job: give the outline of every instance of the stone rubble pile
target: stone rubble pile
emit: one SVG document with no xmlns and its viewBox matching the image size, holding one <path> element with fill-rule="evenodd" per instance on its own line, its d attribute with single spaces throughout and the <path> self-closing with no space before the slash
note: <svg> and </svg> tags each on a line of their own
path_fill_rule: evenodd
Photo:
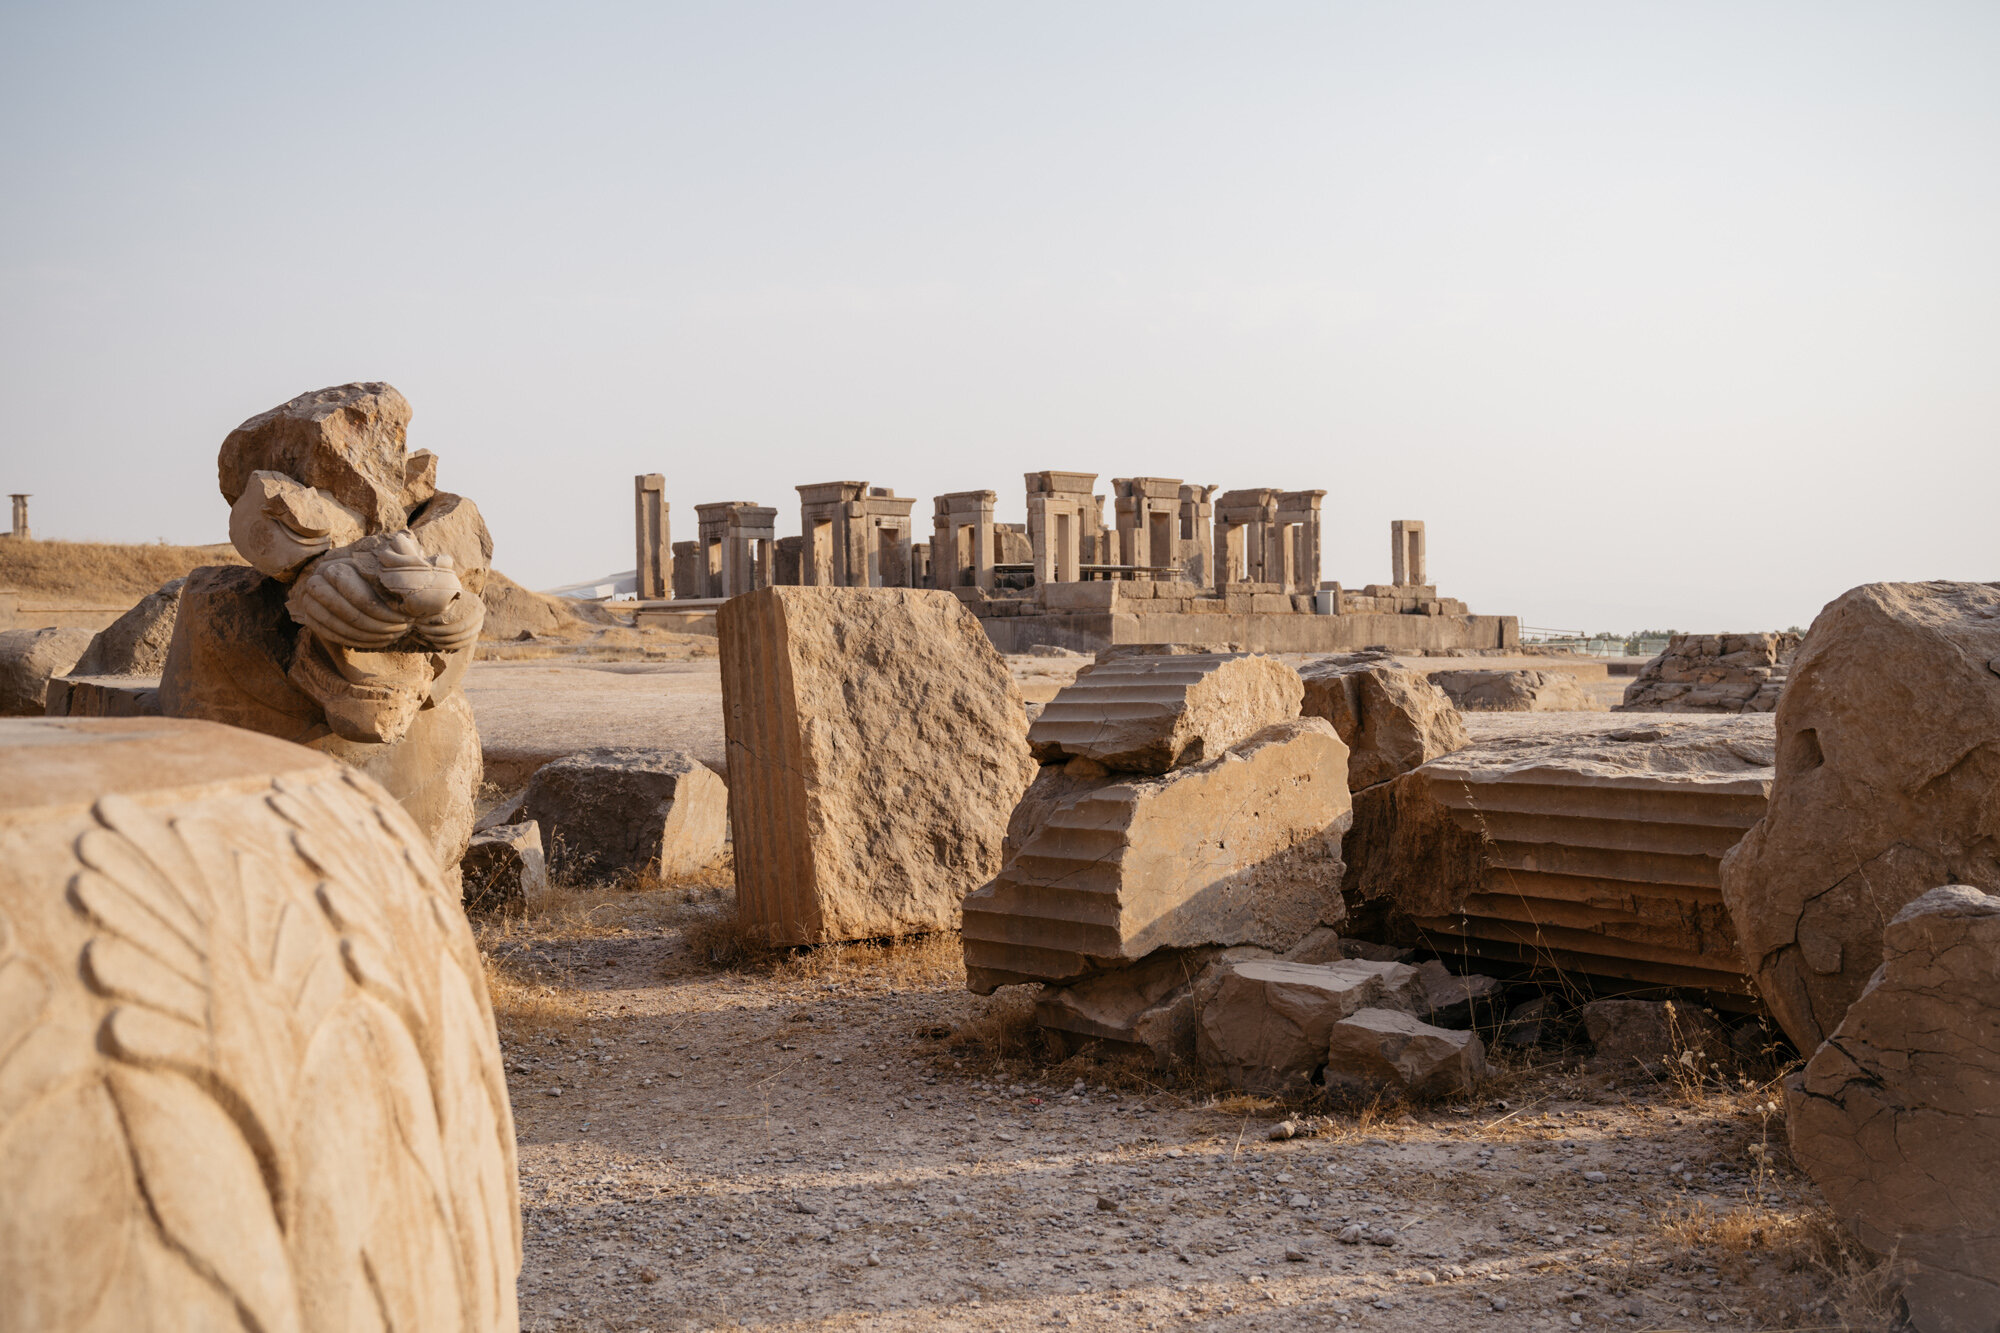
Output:
<svg viewBox="0 0 2000 1333">
<path fill-rule="evenodd" d="M 1784 688 L 1790 664 L 1800 644 L 1799 634 L 1783 633 L 1673 635 L 1663 651 L 1645 664 L 1624 693 L 1622 701 L 1613 711 L 1746 713 L 1773 711 Z"/>
</svg>

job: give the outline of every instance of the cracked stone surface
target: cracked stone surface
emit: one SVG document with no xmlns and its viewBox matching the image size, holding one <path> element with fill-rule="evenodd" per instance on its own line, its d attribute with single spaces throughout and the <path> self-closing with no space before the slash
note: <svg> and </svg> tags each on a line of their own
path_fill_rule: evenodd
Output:
<svg viewBox="0 0 2000 1333">
<path fill-rule="evenodd" d="M 1872 1251 L 1893 1256 L 1904 1272 L 1904 1296 L 1922 1333 L 1990 1333 L 2000 1325 L 2000 898 L 1958 884 L 1930 890 L 1903 909 L 1884 931 L 1883 962 L 1866 989 L 1787 1091 L 1793 1153 L 1819 1184 L 1830 1204 Z"/>
</svg>

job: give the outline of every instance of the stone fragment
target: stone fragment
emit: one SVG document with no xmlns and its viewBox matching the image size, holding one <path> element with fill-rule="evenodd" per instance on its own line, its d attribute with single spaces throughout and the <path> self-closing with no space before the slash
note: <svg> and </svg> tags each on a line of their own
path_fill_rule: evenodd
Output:
<svg viewBox="0 0 2000 1333">
<path fill-rule="evenodd" d="M 1439 1097 L 1470 1091 L 1485 1074 L 1484 1043 L 1470 1032 L 1448 1030 L 1430 1025 L 1401 1009 L 1365 1008 L 1333 1023 L 1325 1056 L 1324 1084 L 1330 1090 L 1364 1097 L 1386 1092 L 1415 1097 Z"/>
<path fill-rule="evenodd" d="M 330 758 L 262 735 L 209 723 L 154 718 L 0 721 L 0 728 L 0 1055 L 0 1326 L 27 1329 L 514 1330 L 522 1245 L 513 1120 L 481 955 L 425 833 L 381 787 Z"/>
<path fill-rule="evenodd" d="M 1638 712 L 1773 712 L 1802 638 L 1794 632 L 1745 634 L 1672 635 L 1666 648 L 1642 667 L 1613 711 Z"/>
<path fill-rule="evenodd" d="M 68 674 L 76 676 L 158 676 L 163 670 L 174 627 L 181 591 L 186 581 L 183 576 L 163 584 L 95 636 Z"/>
<path fill-rule="evenodd" d="M 1416 969 L 1404 965 L 1353 960 L 1315 965 L 1270 960 L 1224 964 L 1213 969 L 1196 990 L 1196 1048 L 1201 1064 L 1247 1092 L 1272 1093 L 1305 1086 L 1325 1062 L 1329 1035 L 1336 1022 L 1360 1010 L 1376 1007 L 1418 1008 L 1423 1002 L 1423 987 Z"/>
<path fill-rule="evenodd" d="M 1933 885 L 1956 882 L 2000 892 L 2000 676 L 1986 666 L 2000 651 L 2000 585 L 1935 582 L 1865 585 L 1843 594 L 1819 613 L 1792 664 L 1790 679 L 1776 713 L 1777 768 L 1768 812 L 1722 861 L 1720 885 L 1762 998 L 1799 1050 L 1813 1051 L 1858 996 L 1878 963 L 1883 923 Z"/>
<path fill-rule="evenodd" d="M 474 833 L 460 865 L 464 903 L 469 910 L 487 910 L 502 906 L 537 907 L 550 888 L 545 855 L 538 824 L 531 821 L 493 826 Z"/>
<path fill-rule="evenodd" d="M 1206 970 L 1216 963 L 1271 957 L 1269 952 L 1249 945 L 1225 949 L 1160 949 L 1128 967 L 1092 974 L 1070 985 L 1048 988 L 1036 1003 L 1035 1020 L 1046 1030 L 1062 1033 L 1077 1042 L 1093 1041 L 1146 1050 L 1159 1065 L 1195 1061 L 1195 989 Z"/>
<path fill-rule="evenodd" d="M 1766 716 L 1647 718 L 1585 713 L 1468 714 L 1472 745 L 1359 795 L 1345 852 L 1352 868 L 1344 884 L 1355 919 L 1349 932 L 1425 946 L 1445 956 L 1561 970 L 1625 982 L 1746 994 L 1752 990 L 1717 883 L 1721 858 L 1764 810 L 1772 772 L 1771 720 Z"/>
<path fill-rule="evenodd" d="M 1559 1013 L 1559 1007 L 1553 997 L 1542 995 L 1523 1002 L 1510 1008 L 1500 1030 L 1499 1040 L 1507 1045 L 1524 1049 L 1540 1045 L 1549 1034 L 1549 1030 Z"/>
<path fill-rule="evenodd" d="M 1387 653 L 1358 653 L 1320 659 L 1299 669 L 1304 688 L 1302 714 L 1327 719 L 1350 749 L 1349 782 L 1354 791 L 1379 784 L 1470 743 L 1464 725 L 1450 699 L 1421 673 L 1402 668 Z"/>
<path fill-rule="evenodd" d="M 1599 1067 L 1632 1071 L 1637 1067 L 1655 1073 L 1668 1062 L 1677 1062 L 1705 1074 L 1713 1063 L 1732 1059 L 1728 1033 L 1709 1010 L 1673 1002 L 1616 998 L 1592 1001 L 1582 1006 L 1579 1013 Z"/>
<path fill-rule="evenodd" d="M 1106 774 L 1090 759 L 1047 766 L 1018 804 L 1007 827 L 1005 859 L 997 877 L 965 898 L 963 931 L 970 988 L 982 992 L 1019 981 L 1063 981 L 1131 962 L 1160 948 L 1244 944 L 1282 950 L 1315 926 L 1342 920 L 1338 846 L 1350 814 L 1344 774 L 1345 748 L 1322 719 L 1300 719 L 1271 726 L 1214 759 L 1157 777 Z"/>
<path fill-rule="evenodd" d="M 46 627 L 0 631 L 0 716 L 42 716 L 46 711 L 50 679 L 70 673 L 94 636 L 88 629 Z"/>
<path fill-rule="evenodd" d="M 674 750 L 622 746 L 593 748 L 543 766 L 530 781 L 519 816 L 539 825 L 552 874 L 568 881 L 599 882 L 646 869 L 666 878 L 697 872 L 721 855 L 727 838 L 729 793 L 723 781 L 693 758 Z"/>
<path fill-rule="evenodd" d="M 223 722 L 304 744 L 337 756 L 381 782 L 425 828 L 443 865 L 455 866 L 467 843 L 481 767 L 481 748 L 461 686 L 481 626 L 492 541 L 475 504 L 436 488 L 436 458 L 405 447 L 410 405 L 387 384 L 362 382 L 308 393 L 246 422 L 224 440 L 217 465 L 233 543 L 249 567 L 204 567 L 186 577 L 161 677 L 159 708 L 168 716 Z"/>
<path fill-rule="evenodd" d="M 91 676 L 73 674 L 54 678 L 49 682 L 44 715 L 52 717 L 107 717 L 160 716 L 159 677 L 135 675 Z"/>
<path fill-rule="evenodd" d="M 2000 1005 L 2000 899 L 1969 886 L 1953 885 L 1927 891 L 1902 908 L 1883 931 L 1881 965 L 1832 1033 L 1787 1088 L 1788 1127 L 1793 1154 L 1817 1183 L 1829 1206 L 1873 1252 L 1893 1258 L 1913 1327 L 1923 1333 L 1992 1333 L 2000 1319 Z"/>
<path fill-rule="evenodd" d="M 1441 689 L 1462 712 L 1609 711 L 1580 686 L 1572 674 L 1564 671 L 1516 670 L 1455 670 L 1430 673 L 1429 679 Z"/>
<path fill-rule="evenodd" d="M 741 916 L 780 943 L 805 943 L 953 929 L 963 897 L 998 872 L 1007 818 L 1034 777 L 1020 697 L 990 640 L 949 591 L 777 586 L 733 599 L 718 612 L 736 882 Z"/>
<path fill-rule="evenodd" d="M 1467 1029 L 1490 1025 L 1503 998 L 1505 988 L 1493 978 L 1478 974 L 1454 975 L 1438 960 L 1429 960 L 1417 966 L 1425 991 L 1425 1002 L 1421 1012 L 1428 1022 L 1436 1026 L 1455 1029 Z"/>
<path fill-rule="evenodd" d="M 1045 764 L 1069 757 L 1087 757 L 1115 771 L 1158 774 L 1217 755 L 1271 724 L 1298 717 L 1302 689 L 1296 672 L 1272 658 L 1217 654 L 1120 657 L 1091 666 L 1057 694 L 1031 726 L 1028 739 L 1036 758 Z"/>
</svg>

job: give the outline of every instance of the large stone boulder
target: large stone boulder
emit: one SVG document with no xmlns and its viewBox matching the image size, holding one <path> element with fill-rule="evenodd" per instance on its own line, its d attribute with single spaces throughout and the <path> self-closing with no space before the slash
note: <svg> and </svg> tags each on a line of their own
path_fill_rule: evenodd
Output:
<svg viewBox="0 0 2000 1333">
<path fill-rule="evenodd" d="M 551 873 L 561 879 L 594 882 L 648 869 L 665 878 L 688 874 L 708 866 L 722 853 L 728 834 L 728 790 L 720 778 L 691 757 L 674 750 L 622 746 L 593 748 L 544 765 L 531 779 L 519 815 L 539 825 Z"/>
<path fill-rule="evenodd" d="M 1877 965 L 1883 924 L 1930 886 L 1954 882 L 2000 891 L 2000 643 L 2000 585 L 1934 582 L 1866 585 L 1847 592 L 1820 612 L 1792 663 L 1790 679 L 1776 711 L 1777 769 L 1768 812 L 1722 863 L 1721 888 L 1764 1001 L 1798 1049 L 1810 1052 L 1837 1025 Z"/>
<path fill-rule="evenodd" d="M 42 716 L 45 712 L 50 681 L 55 677 L 69 674 L 90 643 L 93 633 L 85 629 L 47 627 L 0 631 L 0 716 Z"/>
<path fill-rule="evenodd" d="M 1793 1154 L 1818 1184 L 1829 1205 L 1871 1250 L 1895 1260 L 1912 1324 L 1921 1333 L 1991 1333 L 2000 1326 L 2000 897 L 1955 884 L 1925 892 L 1898 912 L 1883 932 L 1881 965 L 1830 1036 L 1787 1088 L 1788 1126 Z"/>
<path fill-rule="evenodd" d="M 1029 742 L 1037 761 L 1048 763 L 1072 757 L 1088 758 L 1116 771 L 1157 774 L 1222 753 L 1270 724 L 1299 717 L 1302 688 L 1297 672 L 1272 658 L 1222 654 L 1116 657 L 1088 668 L 1051 700 L 1029 728 Z"/>
<path fill-rule="evenodd" d="M 470 911 L 516 906 L 529 911 L 540 906 L 550 889 L 546 857 L 538 825 L 530 819 L 516 823 L 492 825 L 474 832 L 461 863 L 462 900 Z"/>
<path fill-rule="evenodd" d="M 163 671 L 175 624 L 181 591 L 187 579 L 175 578 L 148 595 L 95 636 L 68 674 L 79 676 L 158 676 Z"/>
<path fill-rule="evenodd" d="M 1327 658 L 1306 664 L 1299 672 L 1304 686 L 1302 715 L 1327 719 L 1350 751 L 1348 771 L 1350 788 L 1357 792 L 1387 781 L 1470 743 L 1465 727 L 1453 702 L 1422 674 L 1403 668 L 1388 654 L 1364 653 Z"/>
<path fill-rule="evenodd" d="M 965 897 L 963 930 L 969 986 L 978 992 L 1029 980 L 1061 982 L 1135 961 L 1157 949 L 1250 944 L 1281 951 L 1317 925 L 1342 921 L 1340 841 L 1349 820 L 1344 747 L 1323 719 L 1300 719 L 1273 725 L 1209 761 L 1155 777 L 1112 773 L 1088 759 L 1046 766 L 1007 824 L 1005 861 L 996 879 Z"/>
<path fill-rule="evenodd" d="M 522 1251 L 513 1120 L 480 953 L 425 833 L 380 786 L 327 757 L 253 732 L 189 720 L 39 720 L 0 722 L 0 1042 L 0 1328 L 23 1329 L 457 1330 L 504 1333 L 517 1328 L 516 1287 Z"/>
<path fill-rule="evenodd" d="M 1429 679 L 1441 689 L 1462 712 L 1609 711 L 1583 688 L 1571 673 L 1558 670 L 1451 670 L 1430 673 Z"/>
<path fill-rule="evenodd" d="M 1223 964 L 1212 969 L 1195 990 L 1196 1050 L 1201 1064 L 1238 1088 L 1262 1094 L 1295 1090 L 1312 1081 L 1327 1059 L 1328 1043 L 1335 1024 L 1360 1010 L 1378 1008 L 1415 1009 L 1423 1006 L 1426 994 L 1417 969 L 1403 964 L 1349 960 L 1320 964 L 1258 960 Z"/>
<path fill-rule="evenodd" d="M 958 926 L 960 900 L 997 873 L 1009 814 L 1034 777 L 1021 698 L 991 641 L 949 591 L 775 586 L 733 599 L 717 612 L 735 868 L 740 915 L 776 942 L 799 944 L 945 930 Z"/>
<path fill-rule="evenodd" d="M 1484 1043 L 1470 1031 L 1450 1030 L 1425 1023 L 1410 1012 L 1389 1008 L 1363 1008 L 1331 1025 L 1322 1080 L 1328 1090 L 1359 1098 L 1387 1094 L 1420 1098 L 1440 1097 L 1469 1092 L 1485 1074 Z"/>
<path fill-rule="evenodd" d="M 1794 632 L 1673 635 L 1662 652 L 1649 660 L 1623 692 L 1622 702 L 1612 711 L 1647 712 L 1704 712 L 1733 713 L 1774 711 L 1787 679 L 1789 667 L 1802 639 Z"/>
</svg>

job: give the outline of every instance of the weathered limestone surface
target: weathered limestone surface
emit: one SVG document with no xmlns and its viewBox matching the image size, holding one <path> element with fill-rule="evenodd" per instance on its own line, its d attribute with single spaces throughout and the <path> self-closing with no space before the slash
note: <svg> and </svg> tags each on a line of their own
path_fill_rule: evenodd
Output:
<svg viewBox="0 0 2000 1333">
<path fill-rule="evenodd" d="M 88 676 L 73 674 L 51 678 L 48 689 L 44 715 L 52 717 L 104 717 L 161 716 L 158 694 L 161 677 L 135 675 Z"/>
<path fill-rule="evenodd" d="M 1410 1012 L 1393 1008 L 1364 1008 L 1334 1023 L 1330 1029 L 1323 1080 L 1327 1089 L 1363 1097 L 1386 1091 L 1414 1097 L 1437 1097 L 1470 1091 L 1485 1074 L 1484 1043 L 1471 1032 L 1450 1030 L 1425 1023 Z"/>
<path fill-rule="evenodd" d="M 1418 970 L 1425 992 L 1425 1003 L 1419 1011 L 1427 1022 L 1439 1027 L 1458 1029 L 1470 1028 L 1490 1019 L 1504 997 L 1505 988 L 1493 978 L 1477 974 L 1459 975 L 1451 973 L 1441 962 L 1434 959 L 1419 964 Z"/>
<path fill-rule="evenodd" d="M 1416 968 L 1401 964 L 1350 960 L 1321 964 L 1260 960 L 1218 965 L 1201 981 L 1195 997 L 1197 1054 L 1202 1064 L 1239 1088 L 1264 1094 L 1303 1087 L 1326 1062 L 1329 1040 L 1335 1024 L 1360 1010 L 1375 1008 L 1416 1009 L 1424 1004 L 1424 989 Z"/>
<path fill-rule="evenodd" d="M 436 488 L 436 456 L 405 449 L 409 404 L 389 385 L 363 382 L 308 393 L 244 423 L 224 440 L 218 465 L 234 545 L 250 566 L 197 568 L 183 585 L 158 697 L 165 715 L 224 722 L 326 750 L 377 778 L 420 820 L 444 865 L 455 865 L 467 842 L 480 761 L 479 741 L 460 687 L 484 618 L 483 591 L 493 544 L 475 505 Z"/>
<path fill-rule="evenodd" d="M 82 656 L 66 674 L 80 676 L 159 675 L 163 670 L 174 627 L 184 577 L 170 581 L 146 597 L 93 638 Z"/>
<path fill-rule="evenodd" d="M 532 908 L 546 895 L 550 887 L 545 853 L 539 826 L 532 819 L 515 823 L 495 824 L 474 833 L 461 864 L 463 902 L 470 908 L 488 908 L 509 904 Z"/>
<path fill-rule="evenodd" d="M 1299 669 L 1304 686 L 1303 714 L 1327 719 L 1350 749 L 1349 780 L 1353 791 L 1377 785 L 1470 743 L 1458 711 L 1447 696 L 1422 674 L 1402 668 L 1387 654 L 1364 653 L 1319 660 Z"/>
<path fill-rule="evenodd" d="M 481 595 L 486 610 L 479 637 L 499 641 L 517 641 L 521 639 L 574 633 L 590 628 L 577 606 L 568 605 L 564 599 L 530 591 L 495 570 L 490 571 Z"/>
<path fill-rule="evenodd" d="M 1516 712 L 1539 711 L 1607 711 L 1568 672 L 1529 670 L 1455 670 L 1430 673 L 1429 677 L 1460 710 Z"/>
<path fill-rule="evenodd" d="M 1266 726 L 1299 716 L 1302 689 L 1297 672 L 1271 658 L 1222 654 L 1129 656 L 1092 665 L 1054 697 L 1029 729 L 1029 742 L 1036 758 L 1045 764 L 1066 757 L 1084 757 L 1119 771 L 1156 774 L 1221 753 Z"/>
<path fill-rule="evenodd" d="M 1895 1256 L 1913 1326 L 1923 1333 L 1990 1333 L 2000 1325 L 2000 899 L 1965 885 L 1931 889 L 1904 907 L 1883 931 L 1883 961 L 1865 989 L 1786 1091 L 1792 1153 L 1814 1178 L 1832 1209 L 1878 1254 Z"/>
<path fill-rule="evenodd" d="M 2000 585 L 1935 582 L 1863 585 L 1840 596 L 1817 617 L 1796 657 L 1776 714 L 1777 770 L 1769 812 L 1723 863 L 1722 888 L 1764 1000 L 1799 1050 L 1812 1050 L 1839 1022 L 1875 968 L 1883 925 L 1907 903 L 1936 884 L 1961 883 L 2000 891 L 2000 667 Z"/>
<path fill-rule="evenodd" d="M 1144 1048 L 1163 1066 L 1177 1061 L 1192 1064 L 1196 1058 L 1195 995 L 1208 970 L 1217 965 L 1270 957 L 1270 952 L 1252 945 L 1231 948 L 1161 949 L 1131 966 L 1091 975 L 1072 985 L 1047 989 L 1036 1004 L 1036 1020 L 1043 1028 L 1067 1034 L 1073 1039 Z"/>
<path fill-rule="evenodd" d="M 723 781 L 692 757 L 670 750 L 620 746 L 595 748 L 546 764 L 530 779 L 520 816 L 539 825 L 552 871 L 560 877 L 599 881 L 648 867 L 667 878 L 706 868 L 722 853 L 727 838 L 729 793 Z"/>
<path fill-rule="evenodd" d="M 1241 944 L 1284 949 L 1316 925 L 1342 921 L 1340 843 L 1349 821 L 1345 747 L 1322 719 L 1298 719 L 1270 726 L 1216 758 L 1160 776 L 1114 775 L 1088 759 L 1045 767 L 1007 822 L 1005 860 L 994 881 L 965 897 L 963 926 L 969 987 L 982 993 L 1013 982 L 1068 980 L 1144 957 L 1156 949 Z"/>
<path fill-rule="evenodd" d="M 1801 642 L 1799 634 L 1785 633 L 1674 635 L 1661 653 L 1645 664 L 1624 693 L 1622 703 L 1612 711 L 1705 712 L 1733 713 L 1774 711 L 1787 679 L 1789 666 Z"/>
<path fill-rule="evenodd" d="M 1612 1068 L 1657 1070 L 1666 1062 L 1692 1058 L 1698 1071 L 1705 1071 L 1711 1063 L 1730 1058 L 1728 1034 L 1713 1014 L 1702 1008 L 1673 1002 L 1615 998 L 1592 1001 L 1581 1006 L 1580 1015 L 1597 1063 Z"/>
<path fill-rule="evenodd" d="M 1474 714 L 1465 719 L 1474 743 L 1363 795 L 1347 845 L 1349 898 L 1366 904 L 1359 914 L 1398 942 L 1448 938 L 1476 958 L 1554 966 L 1593 975 L 1745 995 L 1750 989 L 1717 881 L 1721 857 L 1764 812 L 1772 771 L 1771 723 L 1766 716 L 1637 719 L 1606 714 Z"/>
<path fill-rule="evenodd" d="M 45 1330 L 201 1328 L 335 1333 L 356 1329 L 513 1331 L 521 1238 L 512 1116 L 481 960 L 455 893 L 419 827 L 378 785 L 319 753 L 211 723 L 158 719 L 0 722 L 0 1070 L 0 1328 Z"/>
<path fill-rule="evenodd" d="M 950 929 L 958 924 L 960 900 L 999 871 L 1006 820 L 1034 776 L 1021 700 L 1000 657 L 953 594 L 928 590 L 778 587 L 730 600 L 718 616 L 738 911 L 780 943 L 806 943 Z"/>
<path fill-rule="evenodd" d="M 0 716 L 37 716 L 44 715 L 50 679 L 69 673 L 90 643 L 92 632 L 84 629 L 46 627 L 0 631 Z"/>
</svg>

